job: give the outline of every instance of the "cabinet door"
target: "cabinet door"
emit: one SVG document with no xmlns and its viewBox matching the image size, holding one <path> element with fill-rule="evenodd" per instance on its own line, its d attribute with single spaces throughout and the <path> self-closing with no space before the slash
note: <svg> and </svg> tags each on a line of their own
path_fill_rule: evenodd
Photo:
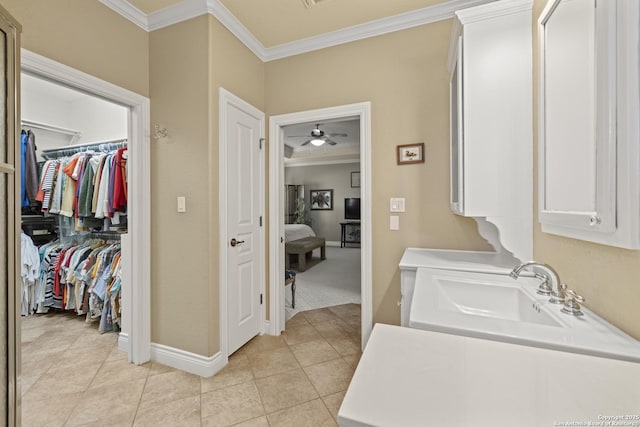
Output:
<svg viewBox="0 0 640 427">
<path fill-rule="evenodd" d="M 616 227 L 616 83 L 615 2 L 601 2 L 596 9 L 596 0 L 555 0 L 547 6 L 540 19 L 539 33 L 540 41 L 539 154 L 539 220 L 543 224 L 564 227 L 601 232 L 613 232 Z"/>
<path fill-rule="evenodd" d="M 463 71 L 462 62 L 462 37 L 458 37 L 457 50 L 457 58 L 452 73 L 450 83 L 450 205 L 453 212 L 457 214 L 464 214 L 464 192 L 463 141 L 463 80 L 462 75 Z"/>
</svg>

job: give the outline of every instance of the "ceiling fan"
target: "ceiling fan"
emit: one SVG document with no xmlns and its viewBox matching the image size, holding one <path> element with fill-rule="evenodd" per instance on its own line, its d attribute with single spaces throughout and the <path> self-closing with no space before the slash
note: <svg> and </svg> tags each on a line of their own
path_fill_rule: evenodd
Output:
<svg viewBox="0 0 640 427">
<path fill-rule="evenodd" d="M 349 136 L 345 133 L 332 133 L 328 134 L 323 131 L 319 129 L 320 124 L 316 124 L 316 126 L 310 133 L 310 139 L 302 143 L 300 146 L 305 146 L 310 143 L 315 146 L 322 146 L 325 142 L 332 146 L 338 143 L 329 138 L 334 137 L 345 137 Z M 307 138 L 309 136 L 306 135 L 302 136 L 289 136 L 293 138 L 299 137 L 303 137 Z"/>
</svg>

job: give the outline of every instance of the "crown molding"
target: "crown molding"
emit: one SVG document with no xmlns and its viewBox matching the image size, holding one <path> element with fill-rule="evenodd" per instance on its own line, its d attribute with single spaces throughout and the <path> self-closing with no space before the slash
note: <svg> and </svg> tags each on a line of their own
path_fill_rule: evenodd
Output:
<svg viewBox="0 0 640 427">
<path fill-rule="evenodd" d="M 493 2 L 497 5 L 496 10 L 502 10 L 501 3 L 529 3 L 533 0 L 501 0 L 450 0 L 439 4 L 350 27 L 313 37 L 307 38 L 268 48 L 264 47 L 246 27 L 218 0 L 185 0 L 177 4 L 146 15 L 126 0 L 100 0 L 100 2 L 147 31 L 153 31 L 209 13 L 221 23 L 263 62 L 271 61 L 364 39 L 452 18 L 460 10 Z"/>
<path fill-rule="evenodd" d="M 313 51 L 389 33 L 452 18 L 457 10 L 493 2 L 495 0 L 451 0 L 446 2 L 416 10 L 368 22 L 321 35 L 295 41 L 266 49 L 266 62 Z"/>
<path fill-rule="evenodd" d="M 146 14 L 134 6 L 129 1 L 115 0 L 98 0 L 103 4 L 122 16 L 137 25 L 144 30 L 148 32 L 149 30 L 148 18 Z"/>
<path fill-rule="evenodd" d="M 533 0 L 501 0 L 485 6 L 481 8 L 476 8 L 461 10 L 457 11 L 455 14 L 463 25 L 484 20 L 490 19 L 515 13 L 531 11 L 533 6 Z"/>
</svg>

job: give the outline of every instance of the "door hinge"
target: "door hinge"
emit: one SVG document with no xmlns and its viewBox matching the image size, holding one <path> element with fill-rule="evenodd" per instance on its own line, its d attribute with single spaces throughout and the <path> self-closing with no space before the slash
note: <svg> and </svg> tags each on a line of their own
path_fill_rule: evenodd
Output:
<svg viewBox="0 0 640 427">
<path fill-rule="evenodd" d="M 260 303 L 262 306 L 263 302 L 263 295 L 261 292 L 260 297 Z"/>
<path fill-rule="evenodd" d="M 261 215 L 259 218 L 259 226 L 262 227 L 263 225 L 263 218 Z"/>
<path fill-rule="evenodd" d="M 259 141 L 259 148 L 262 149 L 263 147 L 263 143 L 265 142 L 265 138 L 260 138 Z"/>
</svg>

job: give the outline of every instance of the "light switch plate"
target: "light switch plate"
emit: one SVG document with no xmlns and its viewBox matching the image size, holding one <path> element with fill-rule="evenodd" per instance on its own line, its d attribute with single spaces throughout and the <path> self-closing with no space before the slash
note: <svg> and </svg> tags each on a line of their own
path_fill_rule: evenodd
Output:
<svg viewBox="0 0 640 427">
<path fill-rule="evenodd" d="M 391 198 L 390 201 L 390 212 L 405 212 L 405 198 Z"/>
<path fill-rule="evenodd" d="M 400 228 L 399 216 L 392 215 L 391 217 L 390 215 L 390 230 L 398 231 Z"/>
<path fill-rule="evenodd" d="M 179 196 L 177 199 L 177 209 L 178 213 L 185 213 L 186 211 L 186 198 L 183 196 Z"/>
</svg>

